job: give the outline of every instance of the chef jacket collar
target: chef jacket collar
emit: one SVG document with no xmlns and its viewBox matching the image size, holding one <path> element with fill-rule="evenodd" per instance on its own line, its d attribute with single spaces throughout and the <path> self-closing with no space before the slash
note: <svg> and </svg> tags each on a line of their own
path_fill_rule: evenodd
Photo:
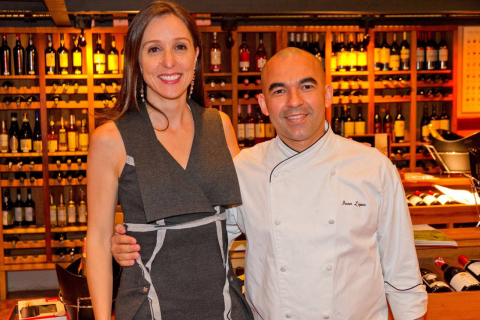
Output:
<svg viewBox="0 0 480 320">
<path fill-rule="evenodd" d="M 331 135 L 333 134 L 330 129 L 329 122 L 325 119 L 325 133 L 315 142 L 310 146 L 303 151 L 299 152 L 293 149 L 280 139 L 278 135 L 276 137 L 274 142 L 276 145 L 277 155 L 283 160 L 277 164 L 272 170 L 270 176 L 270 182 L 272 181 L 271 177 L 276 168 L 285 162 L 291 159 L 300 154 L 305 154 L 307 155 L 313 152 L 314 153 L 322 148 L 328 141 Z"/>
</svg>

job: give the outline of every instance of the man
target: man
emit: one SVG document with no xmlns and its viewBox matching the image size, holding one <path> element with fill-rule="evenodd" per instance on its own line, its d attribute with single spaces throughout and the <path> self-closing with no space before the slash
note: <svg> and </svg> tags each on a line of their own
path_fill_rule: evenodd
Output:
<svg viewBox="0 0 480 320">
<path fill-rule="evenodd" d="M 402 186 L 397 171 L 390 161 L 374 149 L 335 135 L 325 120 L 325 109 L 331 106 L 333 93 L 331 85 L 326 85 L 322 65 L 315 57 L 300 49 L 288 48 L 279 52 L 268 61 L 262 72 L 263 93 L 258 97 L 263 114 L 268 115 L 278 134 L 275 139 L 243 151 L 234 159 L 242 193 L 243 205 L 228 210 L 227 228 L 232 239 L 244 231 L 247 237 L 245 290 L 247 299 L 257 319 L 370 319 L 388 319 L 387 298 L 395 318 L 412 320 L 422 317 L 426 311 L 427 296 L 420 277 L 410 218 Z M 118 236 L 112 239 L 112 250 L 118 261 L 132 259 L 133 254 L 121 253 L 131 251 L 131 245 L 122 250 L 118 244 L 128 241 Z"/>
</svg>

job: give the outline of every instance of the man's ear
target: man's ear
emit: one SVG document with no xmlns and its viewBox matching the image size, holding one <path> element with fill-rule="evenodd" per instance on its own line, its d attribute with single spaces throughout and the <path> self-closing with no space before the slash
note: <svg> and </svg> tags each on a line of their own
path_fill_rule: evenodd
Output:
<svg viewBox="0 0 480 320">
<path fill-rule="evenodd" d="M 325 108 L 330 108 L 332 104 L 333 100 L 333 88 L 331 84 L 329 84 L 325 86 Z"/>
<path fill-rule="evenodd" d="M 258 102 L 261 108 L 262 113 L 266 116 L 269 116 L 269 113 L 266 104 L 265 97 L 263 93 L 260 93 L 258 97 Z"/>
</svg>

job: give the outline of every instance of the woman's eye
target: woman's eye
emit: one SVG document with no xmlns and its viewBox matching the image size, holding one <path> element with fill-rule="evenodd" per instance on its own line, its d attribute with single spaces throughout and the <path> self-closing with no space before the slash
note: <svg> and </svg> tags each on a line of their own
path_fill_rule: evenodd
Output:
<svg viewBox="0 0 480 320">
<path fill-rule="evenodd" d="M 150 48 L 149 48 L 148 52 L 157 52 L 161 50 L 157 47 L 152 47 Z"/>
<path fill-rule="evenodd" d="M 176 46 L 177 49 L 181 50 L 185 50 L 188 48 L 185 46 L 186 45 L 180 44 Z"/>
</svg>

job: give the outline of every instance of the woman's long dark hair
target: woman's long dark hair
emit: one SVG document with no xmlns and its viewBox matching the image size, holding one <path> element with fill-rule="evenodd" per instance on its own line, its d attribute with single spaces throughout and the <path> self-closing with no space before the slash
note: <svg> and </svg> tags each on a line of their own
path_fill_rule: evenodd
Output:
<svg viewBox="0 0 480 320">
<path fill-rule="evenodd" d="M 144 84 L 139 62 L 139 56 L 141 44 L 146 26 L 155 18 L 171 14 L 177 17 L 185 24 L 189 31 L 193 40 L 194 48 L 200 49 L 195 68 L 195 79 L 193 92 L 191 98 L 201 105 L 205 105 L 204 90 L 203 67 L 203 53 L 200 33 L 192 16 L 182 7 L 176 3 L 165 1 L 154 1 L 145 6 L 136 16 L 130 25 L 124 45 L 124 71 L 122 84 L 117 101 L 112 108 L 97 112 L 96 116 L 98 124 L 102 124 L 108 121 L 114 121 L 120 118 L 128 111 L 135 107 L 139 110 L 138 101 L 140 98 L 140 90 Z M 161 110 L 149 103 L 155 109 L 163 114 Z"/>
</svg>

